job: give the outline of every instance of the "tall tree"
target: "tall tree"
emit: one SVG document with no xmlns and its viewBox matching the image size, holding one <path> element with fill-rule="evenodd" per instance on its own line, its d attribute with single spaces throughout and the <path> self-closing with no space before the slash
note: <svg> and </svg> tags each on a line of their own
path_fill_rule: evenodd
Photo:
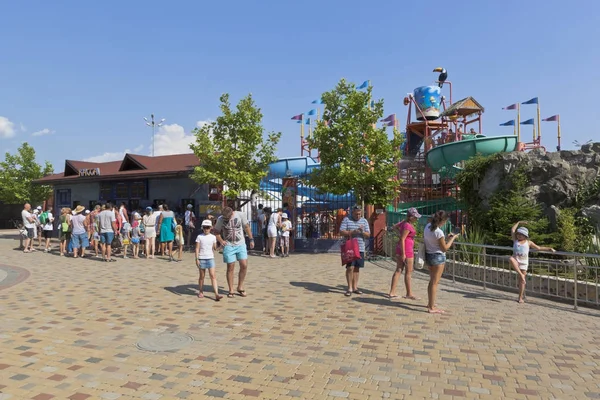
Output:
<svg viewBox="0 0 600 400">
<path fill-rule="evenodd" d="M 0 163 L 0 201 L 9 204 L 18 204 L 26 202 L 39 203 L 45 200 L 50 196 L 52 190 L 51 186 L 34 184 L 33 181 L 41 178 L 53 172 L 53 167 L 51 163 L 46 160 L 43 166 L 36 162 L 36 153 L 34 148 L 25 142 L 18 149 L 15 155 L 6 152 L 4 161 Z"/>
<path fill-rule="evenodd" d="M 377 128 L 376 124 L 383 117 L 383 100 L 372 101 L 372 86 L 365 91 L 358 90 L 355 85 L 342 79 L 333 90 L 323 94 L 322 99 L 325 108 L 322 120 L 318 122 L 316 129 L 308 141 L 312 148 L 318 148 L 320 152 L 321 168 L 313 170 L 308 182 L 321 190 L 343 195 L 353 190 L 358 201 L 373 204 L 387 204 L 394 198 L 399 187 L 399 182 L 395 179 L 398 171 L 398 163 L 401 157 L 400 147 L 402 140 L 398 130 L 394 129 L 392 139 L 389 138 L 385 127 Z"/>
<path fill-rule="evenodd" d="M 194 130 L 196 141 L 189 146 L 201 161 L 201 166 L 195 168 L 192 177 L 196 182 L 203 184 L 225 185 L 224 195 L 228 198 L 233 199 L 238 198 L 241 192 L 249 190 L 259 190 L 260 180 L 267 175 L 268 164 L 276 160 L 275 150 L 281 136 L 280 132 L 271 132 L 265 137 L 262 122 L 263 115 L 250 94 L 244 98 L 232 109 L 228 94 L 223 94 L 220 98 L 222 115 L 212 122 Z"/>
</svg>

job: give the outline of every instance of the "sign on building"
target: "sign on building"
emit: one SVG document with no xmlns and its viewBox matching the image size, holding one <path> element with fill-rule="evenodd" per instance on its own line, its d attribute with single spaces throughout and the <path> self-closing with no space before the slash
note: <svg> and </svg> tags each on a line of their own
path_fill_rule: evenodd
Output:
<svg viewBox="0 0 600 400">
<path fill-rule="evenodd" d="M 81 177 L 96 176 L 100 176 L 100 168 L 88 168 L 84 169 L 80 169 L 79 172 L 79 176 Z"/>
</svg>

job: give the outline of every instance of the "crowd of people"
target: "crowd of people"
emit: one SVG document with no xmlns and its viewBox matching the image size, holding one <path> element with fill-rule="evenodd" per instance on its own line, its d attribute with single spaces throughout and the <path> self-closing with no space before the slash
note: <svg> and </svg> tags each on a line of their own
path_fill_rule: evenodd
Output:
<svg viewBox="0 0 600 400">
<path fill-rule="evenodd" d="M 114 262 L 116 253 L 120 252 L 123 258 L 143 256 L 152 260 L 156 254 L 166 255 L 170 261 L 181 261 L 185 243 L 191 244 L 197 219 L 190 204 L 184 216 L 178 219 L 165 203 L 154 209 L 150 207 L 129 214 L 124 204 L 116 206 L 108 202 L 89 211 L 79 205 L 73 210 L 63 207 L 57 220 L 49 210 L 42 210 L 41 206 L 31 211 L 31 204 L 25 204 L 22 214 L 25 253 L 35 251 L 35 239 L 46 252 L 52 251 L 50 243 L 56 220 L 60 244 L 60 257 L 71 253 L 74 258 L 84 258 L 87 249 L 106 262 Z M 208 269 L 216 302 L 224 298 L 219 294 L 215 268 L 215 253 L 218 247 L 222 249 L 223 261 L 227 266 L 226 274 L 228 289 L 227 297 L 246 296 L 244 284 L 248 266 L 247 236 L 250 248 L 254 249 L 254 237 L 246 214 L 226 206 L 217 220 L 210 214 L 201 222 L 201 231 L 196 237 L 194 246 L 188 246 L 195 249 L 195 262 L 199 270 L 198 297 L 204 298 L 204 280 Z M 441 209 L 431 217 L 424 229 L 423 236 L 424 254 L 420 254 L 429 269 L 430 275 L 427 309 L 430 314 L 441 314 L 445 312 L 436 306 L 437 288 L 445 267 L 446 253 L 459 235 L 443 233 L 442 227 L 447 223 L 449 215 Z M 397 298 L 398 281 L 403 273 L 406 292 L 405 299 L 419 300 L 413 293 L 411 279 L 415 261 L 415 225 L 422 215 L 414 208 L 409 208 L 405 219 L 393 227 L 399 236 L 396 248 L 396 269 L 393 274 L 388 298 Z M 349 239 L 356 239 L 360 256 L 346 265 L 347 296 L 363 294 L 358 286 L 360 270 L 364 267 L 366 242 L 371 236 L 369 223 L 363 216 L 361 207 L 356 205 L 340 223 L 339 234 Z M 274 258 L 277 241 L 281 247 L 283 256 L 289 256 L 289 238 L 293 228 L 286 213 L 280 208 L 274 211 L 267 207 L 259 206 L 258 220 L 260 233 L 265 237 L 263 251 L 267 257 Z M 529 248 L 554 252 L 552 248 L 539 246 L 529 239 L 529 231 L 523 225 L 527 222 L 519 221 L 512 227 L 513 255 L 509 261 L 519 276 L 519 304 L 524 301 Z M 239 263 L 238 283 L 234 291 L 234 270 L 236 262 Z"/>
</svg>

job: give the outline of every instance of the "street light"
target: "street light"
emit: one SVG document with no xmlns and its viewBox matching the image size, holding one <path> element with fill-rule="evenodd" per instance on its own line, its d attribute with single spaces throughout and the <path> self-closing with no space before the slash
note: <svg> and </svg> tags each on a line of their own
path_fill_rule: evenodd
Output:
<svg viewBox="0 0 600 400">
<path fill-rule="evenodd" d="M 154 115 L 152 113 L 149 121 L 146 117 L 142 118 L 146 121 L 146 125 L 152 127 L 152 156 L 154 156 L 154 146 L 155 128 L 157 127 L 161 127 L 163 124 L 165 120 L 164 118 L 159 121 L 160 122 L 155 122 Z"/>
</svg>

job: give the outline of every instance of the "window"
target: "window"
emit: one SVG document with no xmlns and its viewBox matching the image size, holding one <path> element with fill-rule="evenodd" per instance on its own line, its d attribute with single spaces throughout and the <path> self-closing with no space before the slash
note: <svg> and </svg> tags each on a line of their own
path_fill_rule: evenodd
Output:
<svg viewBox="0 0 600 400">
<path fill-rule="evenodd" d="M 130 197 L 133 199 L 145 199 L 146 197 L 146 182 L 144 181 L 139 181 L 137 182 L 132 182 L 130 188 Z"/>
<path fill-rule="evenodd" d="M 102 182 L 100 185 L 100 194 L 99 199 L 102 201 L 108 201 L 112 199 L 112 184 L 108 182 Z"/>
<path fill-rule="evenodd" d="M 116 184 L 115 197 L 117 199 L 128 199 L 129 197 L 129 187 L 126 182 L 121 182 Z"/>
<path fill-rule="evenodd" d="M 56 192 L 56 204 L 59 206 L 68 207 L 71 203 L 71 190 L 69 189 L 57 189 Z"/>
</svg>

